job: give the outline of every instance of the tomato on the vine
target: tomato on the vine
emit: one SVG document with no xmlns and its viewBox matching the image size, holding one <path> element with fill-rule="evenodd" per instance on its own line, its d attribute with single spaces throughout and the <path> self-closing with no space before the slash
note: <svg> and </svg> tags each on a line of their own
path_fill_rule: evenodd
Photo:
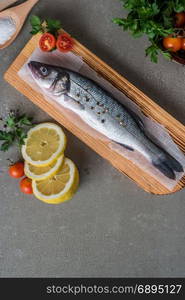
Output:
<svg viewBox="0 0 185 300">
<path fill-rule="evenodd" d="M 180 27 L 185 25 L 185 12 L 179 12 L 181 13 L 176 13 L 175 16 L 175 25 L 176 27 Z"/>
<path fill-rule="evenodd" d="M 19 178 L 23 176 L 24 176 L 24 163 L 22 162 L 19 162 L 15 163 L 16 164 L 10 166 L 9 169 L 9 175 L 14 178 Z"/>
<path fill-rule="evenodd" d="M 58 36 L 56 45 L 58 50 L 65 53 L 71 51 L 73 47 L 74 43 L 73 40 L 68 34 L 64 33 Z"/>
<path fill-rule="evenodd" d="M 50 33 L 44 33 L 41 37 L 39 43 L 40 49 L 45 52 L 48 52 L 54 49 L 56 45 L 56 40 L 55 36 Z"/>
<path fill-rule="evenodd" d="M 176 52 L 180 50 L 182 45 L 182 39 L 178 37 L 167 36 L 169 37 L 165 37 L 163 40 L 163 45 L 165 49 L 167 49 L 172 52 Z"/>
<path fill-rule="evenodd" d="M 20 181 L 20 188 L 23 193 L 28 194 L 33 194 L 32 184 L 32 180 L 26 177 L 24 178 Z"/>
</svg>

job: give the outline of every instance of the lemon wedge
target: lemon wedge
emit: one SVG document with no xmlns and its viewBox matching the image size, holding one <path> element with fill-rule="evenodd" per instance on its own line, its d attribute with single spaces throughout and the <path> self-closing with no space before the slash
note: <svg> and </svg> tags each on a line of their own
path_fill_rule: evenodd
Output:
<svg viewBox="0 0 185 300">
<path fill-rule="evenodd" d="M 66 158 L 65 157 L 64 162 L 55 175 L 49 178 L 42 180 L 33 180 L 32 182 L 33 192 L 35 196 L 35 197 L 44 202 L 52 204 L 58 204 L 62 202 L 70 200 L 76 191 L 78 187 L 79 183 L 79 174 L 77 169 L 75 165 L 70 159 Z"/>
<path fill-rule="evenodd" d="M 62 129 L 57 125 L 53 123 L 44 123 L 37 125 L 28 131 L 27 137 L 25 140 L 25 145 L 22 146 L 22 154 L 24 159 L 29 163 L 36 166 L 47 166 L 51 164 L 55 160 L 64 152 L 66 145 L 66 137 Z"/>
<path fill-rule="evenodd" d="M 57 172 L 61 166 L 64 160 L 64 154 L 63 154 L 60 156 L 50 164 L 47 166 L 36 166 L 29 163 L 25 161 L 24 168 L 25 175 L 29 178 L 33 180 L 41 180 L 54 176 Z"/>
</svg>

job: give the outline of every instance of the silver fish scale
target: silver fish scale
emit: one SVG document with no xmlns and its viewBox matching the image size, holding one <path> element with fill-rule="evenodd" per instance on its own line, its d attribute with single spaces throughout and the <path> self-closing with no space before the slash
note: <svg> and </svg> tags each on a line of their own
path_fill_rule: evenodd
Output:
<svg viewBox="0 0 185 300">
<path fill-rule="evenodd" d="M 138 126 L 135 121 L 127 111 L 122 104 L 121 104 L 102 88 L 98 86 L 95 82 L 76 73 L 71 71 L 67 71 L 70 76 L 70 81 L 71 85 L 70 90 L 70 94 L 72 94 L 74 99 L 85 107 L 87 106 L 91 108 L 95 113 L 100 115 L 101 117 L 100 119 L 106 120 L 106 114 L 110 114 L 113 119 L 117 120 L 118 124 L 127 128 L 128 131 L 134 135 L 138 134 Z M 144 134 L 140 131 L 141 137 Z"/>
</svg>

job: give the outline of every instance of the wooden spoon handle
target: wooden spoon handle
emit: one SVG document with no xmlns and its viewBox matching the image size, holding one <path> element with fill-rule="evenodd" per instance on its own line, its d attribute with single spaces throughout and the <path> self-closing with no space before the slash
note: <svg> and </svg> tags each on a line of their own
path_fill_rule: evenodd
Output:
<svg viewBox="0 0 185 300">
<path fill-rule="evenodd" d="M 16 13 L 20 13 L 20 10 L 22 15 L 27 15 L 29 12 L 33 7 L 39 0 L 27 0 L 27 1 L 11 9 Z"/>
<path fill-rule="evenodd" d="M 1 11 L 12 4 L 13 4 L 19 0 L 2 0 L 0 3 L 0 11 Z"/>
</svg>

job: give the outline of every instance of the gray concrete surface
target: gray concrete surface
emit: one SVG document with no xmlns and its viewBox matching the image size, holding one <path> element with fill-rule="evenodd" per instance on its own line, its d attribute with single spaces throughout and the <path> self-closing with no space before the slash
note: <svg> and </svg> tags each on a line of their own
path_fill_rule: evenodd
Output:
<svg viewBox="0 0 185 300">
<path fill-rule="evenodd" d="M 47 205 L 37 200 L 33 197 L 25 196 L 19 192 L 18 183 L 7 175 L 7 157 L 17 159 L 18 155 L 13 148 L 7 155 L 0 153 L 0 277 L 34 277 L 39 276 L 50 277 L 99 277 L 123 277 L 160 277 L 185 276 L 185 190 L 173 195 L 160 197 L 145 193 L 126 177 L 122 175 L 94 152 L 68 132 L 66 132 L 69 139 L 67 153 L 78 165 L 81 176 L 81 186 L 73 200 L 62 205 L 56 206 Z M 146 39 L 133 40 L 129 35 L 111 23 L 112 18 L 122 15 L 121 5 L 119 1 L 105 0 L 41 0 L 32 12 L 44 17 L 48 16 L 61 19 L 64 28 L 90 49 L 152 98 L 180 121 L 184 123 L 185 113 L 185 93 L 184 89 L 185 75 L 185 69 L 180 65 L 166 61 L 162 57 L 157 65 L 151 63 L 144 55 L 144 49 L 147 44 Z M 19 108 L 24 112 L 34 116 L 36 122 L 50 120 L 50 117 L 40 110 L 3 80 L 3 74 L 18 54 L 30 37 L 30 27 L 27 21 L 22 32 L 13 45 L 7 49 L 0 52 L 0 109 L 1 115 L 5 115 L 10 108 Z"/>
</svg>

